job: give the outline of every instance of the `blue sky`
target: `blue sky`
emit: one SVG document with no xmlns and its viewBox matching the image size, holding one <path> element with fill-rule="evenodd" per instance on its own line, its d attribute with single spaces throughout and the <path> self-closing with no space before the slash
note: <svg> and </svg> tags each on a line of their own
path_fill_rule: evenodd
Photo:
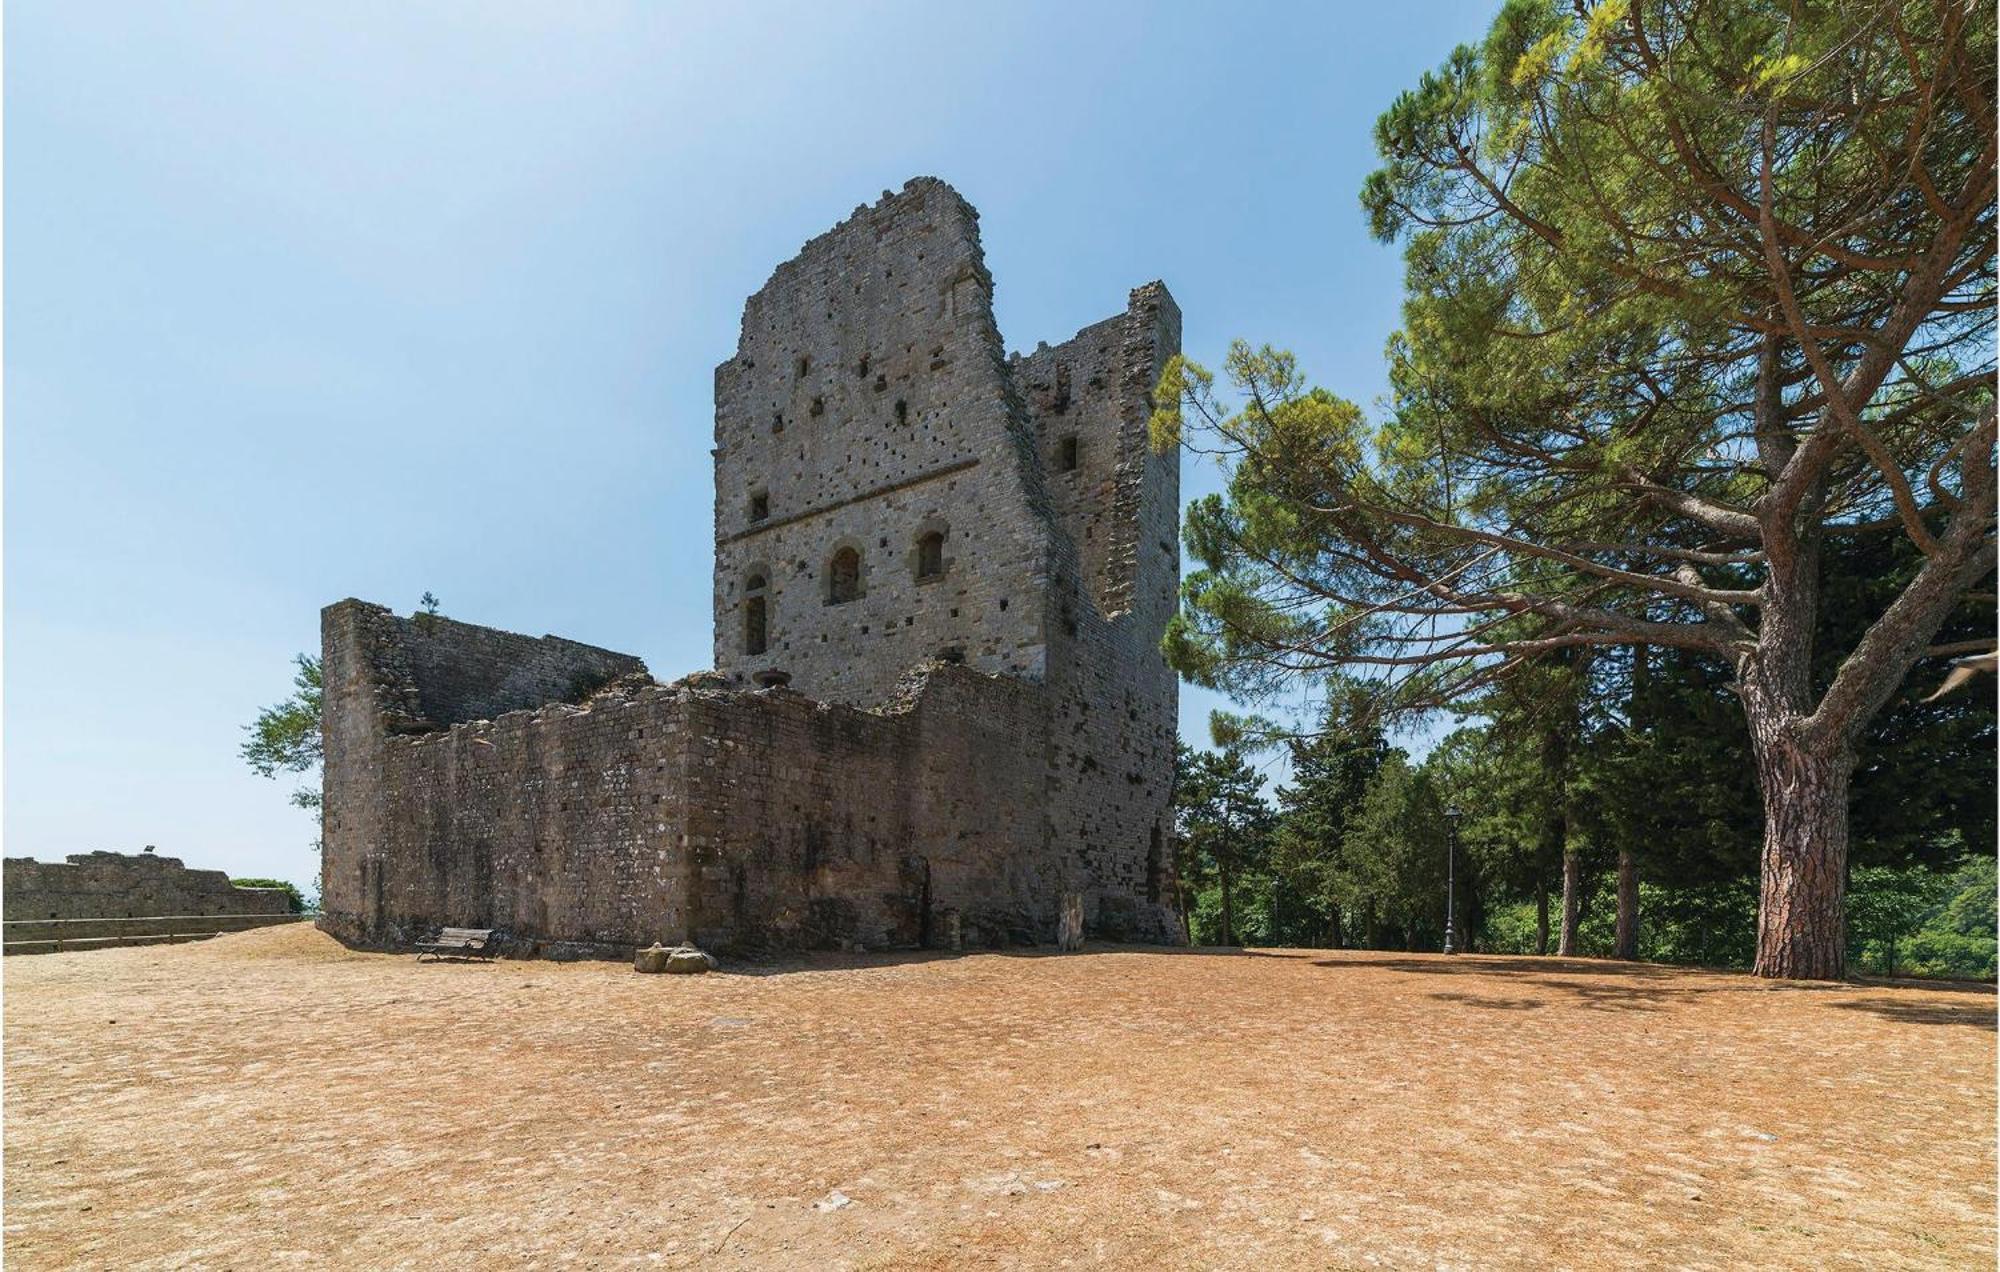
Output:
<svg viewBox="0 0 2000 1272">
<path fill-rule="evenodd" d="M 1368 238 L 1358 202 L 1375 116 L 1455 44 L 1481 35 L 1495 3 L 1097 4 L 128 3 L 16 0 L 5 7 L 5 841 L 10 856 L 154 845 L 195 865 L 305 881 L 316 872 L 310 820 L 237 758 L 244 722 L 288 690 L 291 654 L 316 647 L 318 608 L 351 594 L 409 611 L 428 588 L 451 616 L 526 632 L 552 632 L 641 654 L 663 679 L 709 662 L 711 369 L 732 352 L 742 300 L 807 239 L 914 174 L 943 176 L 978 206 L 1004 334 L 1023 349 L 1119 311 L 1130 286 L 1163 277 L 1184 308 L 1187 352 L 1212 363 L 1233 336 L 1290 345 L 1322 384 L 1372 406 L 1401 293 L 1397 256 Z M 1183 735 L 1204 742 L 1213 695 L 1183 691 Z M 1213 489 L 1213 477 L 1189 465 L 1186 492 Z"/>
</svg>

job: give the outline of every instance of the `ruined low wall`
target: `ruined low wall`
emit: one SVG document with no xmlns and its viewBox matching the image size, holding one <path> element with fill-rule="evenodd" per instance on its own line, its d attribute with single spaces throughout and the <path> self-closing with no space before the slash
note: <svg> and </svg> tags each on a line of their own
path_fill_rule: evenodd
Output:
<svg viewBox="0 0 2000 1272">
<path fill-rule="evenodd" d="M 121 919 L 156 916 L 257 915 L 283 914 L 289 912 L 289 895 L 284 889 L 236 887 L 221 870 L 189 870 L 180 860 L 169 857 L 99 851 L 69 856 L 64 863 L 45 863 L 26 858 L 8 858 L 0 863 L 0 888 L 4 888 L 4 918 L 10 925 L 31 920 Z"/>
<path fill-rule="evenodd" d="M 352 945 L 403 949 L 443 925 L 498 928 L 515 954 L 626 956 L 634 946 L 690 939 L 720 949 L 920 946 L 941 939 L 944 911 L 957 910 L 968 942 L 994 944 L 1052 939 L 1062 876 L 1039 809 L 1021 795 L 1038 787 L 1046 766 L 1039 688 L 938 664 L 893 709 L 878 713 L 821 703 L 790 691 L 730 692 L 684 684 L 613 691 L 582 705 L 558 704 L 427 734 L 384 737 L 369 758 L 354 756 L 356 796 L 379 801 L 359 823 L 378 828 L 369 839 L 330 834 L 324 852 L 322 927 Z"/>
<path fill-rule="evenodd" d="M 277 924 L 305 921 L 306 915 L 286 912 L 277 914 L 154 916 L 119 919 L 7 920 L 3 926 L 5 955 L 70 952 L 135 945 L 185 942 Z"/>
<path fill-rule="evenodd" d="M 661 847 L 678 836 L 677 804 L 666 799 L 680 768 L 678 708 L 672 696 L 653 691 L 638 697 L 603 697 L 587 705 L 554 704 L 424 734 L 383 737 L 327 766 L 327 791 L 348 817 L 327 834 L 323 848 L 322 927 L 351 944 L 374 948 L 406 948 L 443 926 L 490 927 L 516 939 L 519 953 L 602 953 L 667 936 L 676 891 Z"/>
</svg>

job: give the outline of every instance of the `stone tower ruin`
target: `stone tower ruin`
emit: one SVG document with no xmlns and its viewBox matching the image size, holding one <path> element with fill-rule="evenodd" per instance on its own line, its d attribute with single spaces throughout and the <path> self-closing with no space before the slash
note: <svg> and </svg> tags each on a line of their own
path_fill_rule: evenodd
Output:
<svg viewBox="0 0 2000 1272">
<path fill-rule="evenodd" d="M 396 948 L 441 925 L 498 927 L 522 950 L 612 954 L 662 938 L 729 947 L 936 946 L 954 928 L 973 944 L 1052 941 L 1063 894 L 1080 894 L 1092 936 L 1166 942 L 1180 939 L 1167 849 L 1178 686 L 1158 647 L 1178 594 L 1178 464 L 1147 446 L 1148 393 L 1179 344 L 1180 313 L 1162 284 L 1135 289 L 1124 312 L 1026 356 L 1004 354 L 972 207 L 944 182 L 918 178 L 809 243 L 746 303 L 736 354 L 715 370 L 714 671 L 657 685 L 637 659 L 551 637 L 536 639 L 345 600 L 323 613 L 326 748 L 323 927 L 352 944 Z"/>
</svg>

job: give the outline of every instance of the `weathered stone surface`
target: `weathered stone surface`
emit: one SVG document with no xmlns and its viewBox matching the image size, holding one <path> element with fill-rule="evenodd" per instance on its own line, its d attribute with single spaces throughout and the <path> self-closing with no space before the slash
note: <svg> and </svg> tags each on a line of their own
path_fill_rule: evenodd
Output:
<svg viewBox="0 0 2000 1272">
<path fill-rule="evenodd" d="M 662 970 L 672 974 L 702 974 L 714 969 L 717 964 L 714 958 L 698 948 L 686 944 L 667 951 Z"/>
<path fill-rule="evenodd" d="M 653 686 L 637 659 L 550 637 L 530 638 L 345 600 L 323 612 L 326 772 L 323 926 L 353 944 L 395 946 L 437 923 L 502 928 L 517 949 L 599 947 L 618 954 L 662 939 L 714 946 L 884 947 L 1053 941 L 1062 896 L 1075 893 L 1090 932 L 1116 939 L 1177 940 L 1167 848 L 1177 685 L 1157 646 L 1178 590 L 1178 462 L 1147 447 L 1148 392 L 1179 340 L 1179 311 L 1158 283 L 1133 291 L 1126 312 L 1024 358 L 1003 356 L 972 208 L 944 183 L 922 178 L 814 240 L 747 302 L 737 354 L 716 370 L 715 671 Z"/>
<path fill-rule="evenodd" d="M 1084 929 L 1082 898 L 1078 893 L 1066 893 L 1063 897 L 1058 923 L 1057 947 L 1066 952 L 1075 952 L 1083 947 L 1085 934 Z"/>
<path fill-rule="evenodd" d="M 4 889 L 4 919 L 11 924 L 42 920 L 120 919 L 137 917 L 287 914 L 290 909 L 289 893 L 280 888 L 237 888 L 223 871 L 189 869 L 179 859 L 147 853 L 133 854 L 100 851 L 69 855 L 63 863 L 46 863 L 27 858 L 6 858 L 0 865 L 0 889 Z M 60 932 L 72 938 L 92 934 L 72 925 Z M 10 929 L 10 940 L 22 935 L 18 929 Z M 117 928 L 107 928 L 103 934 L 116 934 Z"/>
<path fill-rule="evenodd" d="M 691 945 L 668 947 L 656 943 L 635 953 L 634 969 L 642 973 L 700 974 L 714 969 L 718 964 L 711 955 Z"/>
</svg>

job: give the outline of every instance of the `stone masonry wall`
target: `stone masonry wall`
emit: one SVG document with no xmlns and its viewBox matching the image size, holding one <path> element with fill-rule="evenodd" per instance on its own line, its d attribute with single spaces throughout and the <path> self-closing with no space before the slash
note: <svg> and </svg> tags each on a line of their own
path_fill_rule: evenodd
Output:
<svg viewBox="0 0 2000 1272">
<path fill-rule="evenodd" d="M 1024 423 L 1009 409 L 1010 385 L 972 208 L 948 186 L 928 179 L 913 182 L 811 242 L 746 303 L 737 355 L 716 369 L 715 667 L 741 682 L 766 666 L 790 671 L 795 689 L 826 700 L 866 706 L 886 700 L 906 667 L 945 652 L 981 670 L 1038 679 L 1044 673 L 1044 605 L 1051 525 L 1025 485 L 1037 463 Z M 843 548 L 860 558 L 858 596 L 836 602 L 829 567 Z M 748 652 L 745 609 L 753 580 L 762 580 L 767 649 Z M 919 575 L 919 540 L 930 532 L 943 535 L 941 571 Z"/>
<path fill-rule="evenodd" d="M 922 945 L 939 930 L 944 909 L 958 908 L 969 941 L 1031 941 L 1052 927 L 1057 874 L 1049 868 L 1041 812 L 1019 796 L 1041 777 L 1046 716 L 1029 688 L 953 666 L 933 665 L 883 713 L 818 702 L 789 691 L 733 692 L 693 683 L 616 687 L 579 705 L 559 703 L 421 734 L 380 735 L 365 779 L 381 800 L 375 843 L 328 837 L 322 925 L 353 945 L 402 949 L 442 925 L 496 927 L 514 953 L 617 956 L 648 942 L 693 939 L 716 948 Z"/>
<path fill-rule="evenodd" d="M 1180 313 L 1159 283 L 1134 290 L 1125 312 L 1024 357 L 1004 358 L 972 208 L 943 182 L 919 178 L 814 240 L 747 302 L 736 355 L 716 369 L 715 672 L 657 686 L 637 659 L 547 636 L 539 639 L 347 601 L 324 611 L 325 927 L 353 944 L 401 948 L 441 924 L 500 927 L 520 951 L 626 954 L 635 945 L 691 938 L 718 948 L 935 945 L 951 912 L 972 944 L 1053 940 L 1062 894 L 1083 893 L 1088 931 L 1112 939 L 1179 941 L 1168 836 L 1178 684 L 1157 648 L 1178 593 L 1178 462 L 1146 446 L 1151 386 L 1180 343 Z M 750 691 L 758 672 L 787 672 L 791 686 Z"/>
<path fill-rule="evenodd" d="M 621 676 L 645 677 L 644 663 L 637 658 L 553 637 L 531 638 L 428 614 L 402 618 L 379 606 L 348 599 L 322 613 L 323 743 L 322 899 L 326 928 L 361 944 L 410 939 L 401 920 L 438 926 L 436 915 L 490 909 L 485 900 L 469 901 L 484 876 L 451 867 L 462 847 L 474 865 L 491 852 L 491 828 L 460 814 L 483 773 L 494 778 L 490 744 L 462 757 L 450 739 L 470 737 L 460 726 L 554 705 L 567 706 Z M 423 751 L 393 749 L 390 742 L 415 738 L 434 745 Z"/>
<path fill-rule="evenodd" d="M 1180 349 L 1181 314 L 1163 285 L 1153 283 L 1133 291 L 1125 315 L 1086 328 L 1070 341 L 1015 360 L 1026 408 L 1052 462 L 1050 477 L 1074 553 L 1060 556 L 1054 590 L 1059 597 L 1050 653 L 1053 749 L 1047 800 L 1055 841 L 1075 846 L 1074 875 L 1085 881 L 1086 927 L 1094 933 L 1167 943 L 1181 940 L 1168 847 L 1179 686 L 1158 645 L 1178 599 L 1178 456 L 1155 454 L 1146 437 L 1152 390 L 1166 361 Z M 1077 466 L 1061 463 L 1067 437 L 1077 438 Z"/>
<path fill-rule="evenodd" d="M 237 888 L 223 871 L 189 869 L 177 858 L 100 851 L 69 855 L 64 863 L 46 863 L 27 858 L 6 858 L 0 865 L 0 895 L 4 895 L 4 919 L 11 923 L 35 920 L 118 919 L 140 917 L 283 914 L 289 911 L 289 894 L 281 888 Z"/>
</svg>

